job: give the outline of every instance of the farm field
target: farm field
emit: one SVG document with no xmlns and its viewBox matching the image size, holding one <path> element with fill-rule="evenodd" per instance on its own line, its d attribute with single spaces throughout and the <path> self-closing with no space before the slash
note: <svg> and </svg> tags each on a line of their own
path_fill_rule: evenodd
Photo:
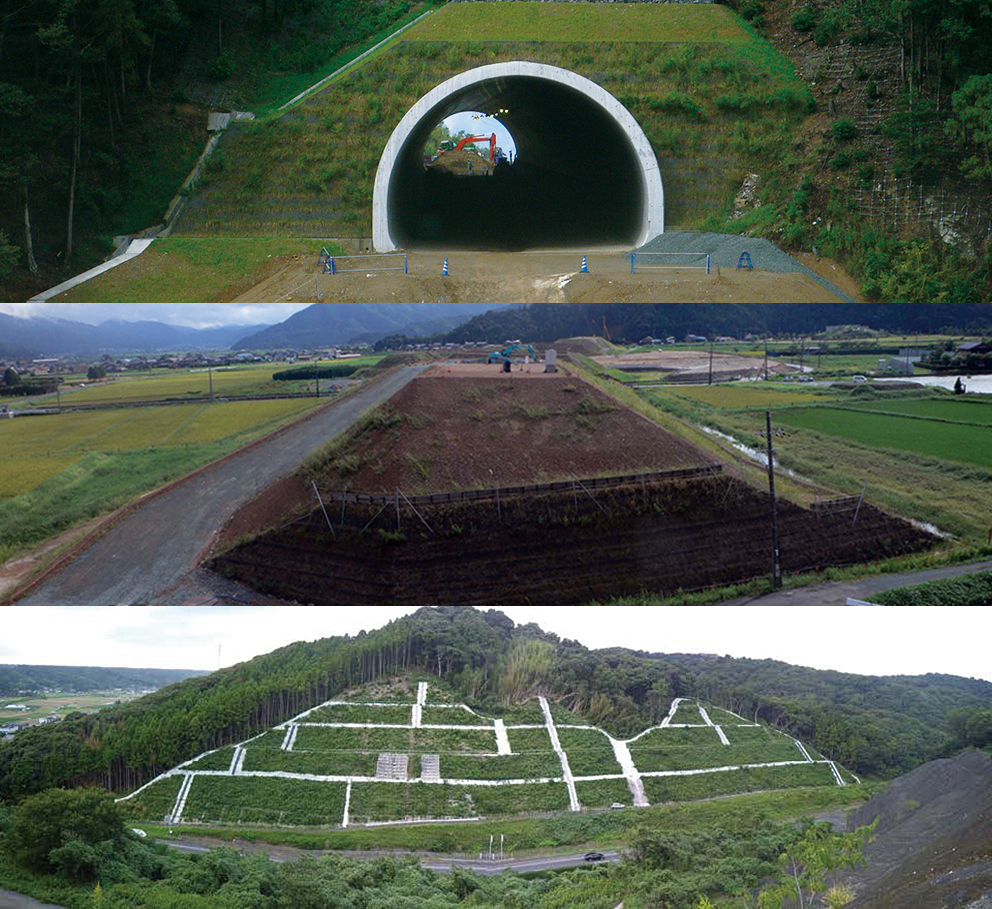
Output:
<svg viewBox="0 0 992 909">
<path fill-rule="evenodd" d="M 198 756 L 118 801 L 130 816 L 156 821 L 167 814 L 171 824 L 225 823 L 282 826 L 349 826 L 431 819 L 470 819 L 632 804 L 638 778 L 661 800 L 701 798 L 752 789 L 839 784 L 835 765 L 823 758 L 806 756 L 789 737 L 729 717 L 725 734 L 734 738 L 724 745 L 715 727 L 671 728 L 664 724 L 628 741 L 634 767 L 623 768 L 602 729 L 545 719 L 552 707 L 537 697 L 541 728 L 507 726 L 504 738 L 495 717 L 475 716 L 484 729 L 443 729 L 420 721 L 428 711 L 435 715 L 461 708 L 430 706 L 431 684 L 420 680 L 403 728 L 394 728 L 398 707 L 350 698 L 346 705 L 334 702 L 304 713 L 253 739 Z M 700 713 L 696 700 L 677 699 L 671 715 Z M 551 745 L 555 730 L 571 770 Z M 347 720 L 326 719 L 342 706 Z M 368 719 L 355 724 L 359 709 Z"/>
<path fill-rule="evenodd" d="M 15 552 L 124 504 L 135 496 L 185 474 L 307 413 L 325 401 L 309 398 L 208 404 L 200 403 L 148 408 L 68 413 L 1 421 L 0 433 L 0 563 Z"/>
<path fill-rule="evenodd" d="M 54 694 L 44 697 L 16 696 L 12 695 L 0 698 L 0 725 L 8 721 L 34 722 L 41 718 L 53 715 L 62 716 L 74 712 L 91 713 L 119 702 L 127 702 L 141 696 L 144 692 L 132 691 L 100 691 L 66 695 Z M 7 704 L 18 704 L 26 706 L 26 710 L 7 709 Z"/>
<path fill-rule="evenodd" d="M 781 410 L 776 415 L 776 422 L 787 426 L 840 437 L 855 443 L 881 449 L 895 449 L 942 460 L 961 462 L 992 469 L 992 436 L 988 424 L 979 426 L 924 419 L 915 419 L 897 414 L 884 415 L 879 411 L 865 413 L 850 409 L 819 407 L 806 409 L 797 408 Z M 982 417 L 981 405 L 977 405 L 978 415 Z"/>
<path fill-rule="evenodd" d="M 125 404 L 153 401 L 205 401 L 209 398 L 211 381 L 215 397 L 281 395 L 314 393 L 314 379 L 278 381 L 272 379 L 273 373 L 292 368 L 309 367 L 316 368 L 338 365 L 343 362 L 358 369 L 377 363 L 382 357 L 374 356 L 345 361 L 332 360 L 311 362 L 306 364 L 270 363 L 226 367 L 168 370 L 120 375 L 92 382 L 83 382 L 84 387 L 64 387 L 61 392 L 61 406 Z M 53 394 L 30 402 L 32 407 L 49 408 L 56 402 Z M 342 380 L 321 380 L 321 391 L 326 391 Z"/>
<path fill-rule="evenodd" d="M 930 524 L 951 537 L 951 548 L 973 547 L 976 557 L 984 552 L 992 503 L 992 449 L 987 442 L 992 405 L 975 395 L 957 399 L 943 391 L 904 390 L 796 389 L 768 388 L 760 384 L 754 388 L 736 385 L 636 390 L 638 397 L 663 413 L 658 422 L 695 441 L 697 426 L 714 428 L 755 449 L 764 449 L 765 409 L 771 409 L 777 461 L 803 479 L 794 483 L 788 474 L 779 471 L 775 481 L 786 499 L 812 505 L 814 489 L 822 499 L 840 494 L 861 496 L 891 513 Z M 741 471 L 748 471 L 757 483 L 765 467 L 738 456 Z"/>
</svg>

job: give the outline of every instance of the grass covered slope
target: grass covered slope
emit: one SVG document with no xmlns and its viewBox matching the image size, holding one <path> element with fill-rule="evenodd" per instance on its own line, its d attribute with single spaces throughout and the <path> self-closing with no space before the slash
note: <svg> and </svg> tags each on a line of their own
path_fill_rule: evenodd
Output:
<svg viewBox="0 0 992 909">
<path fill-rule="evenodd" d="M 572 722 L 541 697 L 519 706 L 541 715 L 539 724 L 487 716 L 459 704 L 433 705 L 435 696 L 445 697 L 445 686 L 434 689 L 427 677 L 417 680 L 417 692 L 408 704 L 384 704 L 363 688 L 302 713 L 257 737 L 204 754 L 173 769 L 119 802 L 133 817 L 154 821 L 167 816 L 169 823 L 259 823 L 295 826 L 344 826 L 430 819 L 471 819 L 614 805 L 646 807 L 652 802 L 677 801 L 766 789 L 847 784 L 839 767 L 788 736 L 724 711 L 716 726 L 701 702 L 675 698 L 661 723 L 625 741 L 614 739 L 597 727 Z"/>
<path fill-rule="evenodd" d="M 481 3 L 447 5 L 283 116 L 231 127 L 176 227 L 177 236 L 368 236 L 371 229 L 372 186 L 379 159 L 392 129 L 417 100 L 448 77 L 482 65 L 517 60 L 546 63 L 577 72 L 616 96 L 642 126 L 659 160 L 666 189 L 667 222 L 696 225 L 711 213 L 725 209 L 754 159 L 776 160 L 789 146 L 793 131 L 813 106 L 812 95 L 785 58 L 728 9 L 720 6 Z M 767 173 L 766 185 L 777 178 Z"/>
</svg>

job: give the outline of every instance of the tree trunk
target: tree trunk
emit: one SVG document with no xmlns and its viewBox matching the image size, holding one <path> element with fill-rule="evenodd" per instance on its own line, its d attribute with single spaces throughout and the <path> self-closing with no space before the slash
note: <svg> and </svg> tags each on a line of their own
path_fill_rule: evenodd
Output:
<svg viewBox="0 0 992 909">
<path fill-rule="evenodd" d="M 67 225 L 67 236 L 65 254 L 65 264 L 68 265 L 71 260 L 73 251 L 73 238 L 75 191 L 77 179 L 77 174 L 81 143 L 81 66 L 77 61 L 76 68 L 76 112 L 74 129 Z"/>
<path fill-rule="evenodd" d="M 28 195 L 27 187 L 25 185 L 24 192 L 24 210 L 25 232 L 25 248 L 28 267 L 32 274 L 37 274 L 38 270 L 38 266 L 33 253 L 33 242 L 30 219 Z"/>
<path fill-rule="evenodd" d="M 146 86 L 148 91 L 151 92 L 152 88 L 152 82 L 151 84 L 153 60 L 154 53 L 157 34 L 157 28 L 152 31 L 151 43 L 149 51 L 148 65 L 146 71 Z"/>
</svg>

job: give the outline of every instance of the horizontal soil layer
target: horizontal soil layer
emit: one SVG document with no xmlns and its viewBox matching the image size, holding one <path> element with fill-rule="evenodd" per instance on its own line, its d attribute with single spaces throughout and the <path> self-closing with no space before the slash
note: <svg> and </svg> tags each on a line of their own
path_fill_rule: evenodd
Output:
<svg viewBox="0 0 992 909">
<path fill-rule="evenodd" d="M 332 537 L 319 509 L 301 523 L 271 531 L 215 559 L 211 567 L 250 586 L 287 599 L 322 604 L 567 604 L 653 592 L 664 593 L 709 586 L 767 574 L 770 570 L 771 540 L 768 497 L 730 477 L 629 487 L 586 494 L 522 496 L 490 503 L 458 503 L 419 510 L 351 506 L 334 516 L 336 531 Z M 853 508 L 819 515 L 782 501 L 778 511 L 782 567 L 785 572 L 863 561 L 926 548 L 933 539 L 904 522 L 863 504 L 854 522 Z"/>
</svg>

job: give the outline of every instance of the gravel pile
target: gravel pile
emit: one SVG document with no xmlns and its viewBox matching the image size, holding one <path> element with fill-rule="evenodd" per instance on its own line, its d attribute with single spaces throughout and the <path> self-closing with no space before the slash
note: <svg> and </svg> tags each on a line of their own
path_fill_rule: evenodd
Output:
<svg viewBox="0 0 992 909">
<path fill-rule="evenodd" d="M 776 273 L 788 273 L 797 272 L 805 274 L 846 303 L 857 305 L 857 301 L 828 281 L 781 250 L 768 240 L 727 234 L 685 231 L 669 231 L 655 238 L 633 252 L 670 253 L 689 253 L 710 254 L 711 266 L 727 269 L 736 269 L 743 251 L 749 253 L 754 268 Z"/>
</svg>

